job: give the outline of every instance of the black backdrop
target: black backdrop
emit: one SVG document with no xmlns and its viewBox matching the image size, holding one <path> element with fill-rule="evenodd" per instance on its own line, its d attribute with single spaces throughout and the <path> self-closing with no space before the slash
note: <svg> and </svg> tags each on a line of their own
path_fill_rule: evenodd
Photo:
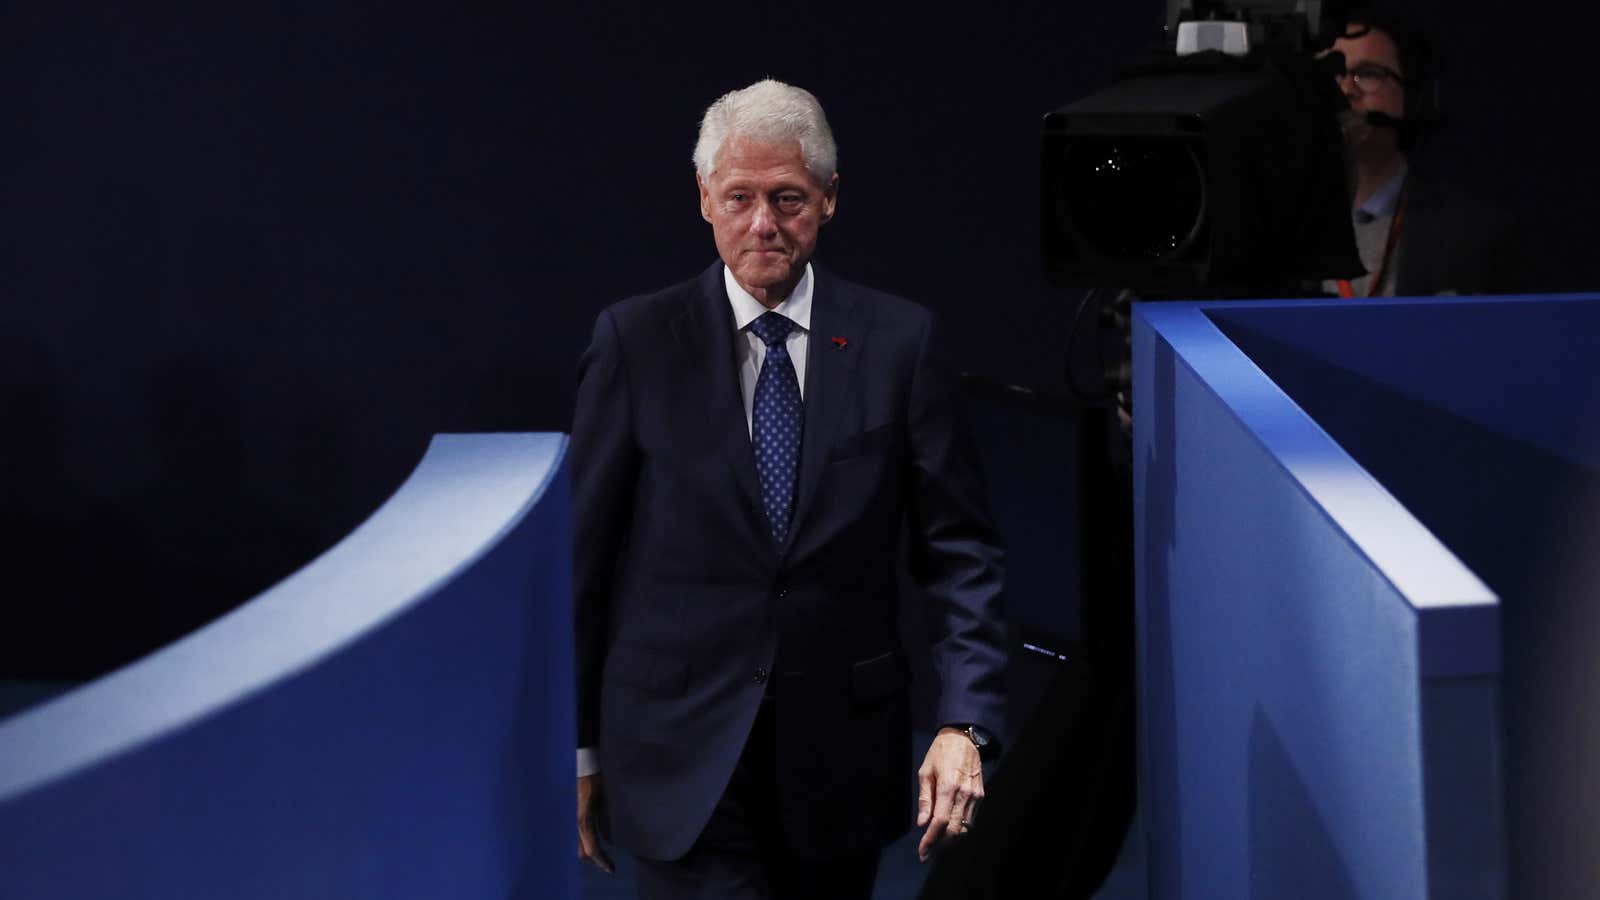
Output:
<svg viewBox="0 0 1600 900">
<path fill-rule="evenodd" d="M 824 101 L 841 145 L 841 206 L 818 255 L 839 272 L 933 305 L 963 337 L 964 366 L 989 377 L 1057 391 L 1069 303 L 1043 283 L 1037 251 L 1038 125 L 1044 111 L 1096 88 L 1159 37 L 1160 2 L 1055 3 L 1021 15 L 1001 7 L 613 3 L 563 10 L 334 1 L 254 6 L 185 2 L 135 10 L 108 3 L 18 4 L 0 17 L 0 105 L 9 126 L 0 145 L 0 398 L 7 421 L 0 453 L 5 558 L 0 675 L 79 678 L 131 659 L 248 598 L 337 540 L 384 499 L 437 431 L 566 429 L 577 357 L 604 303 L 694 274 L 715 254 L 696 207 L 689 156 L 698 114 L 715 95 L 768 75 L 808 87 Z M 1447 46 L 1442 95 L 1457 127 L 1432 147 L 1439 167 L 1505 207 L 1504 215 L 1533 229 L 1550 262 L 1542 287 L 1600 286 L 1590 114 L 1596 93 L 1581 61 L 1590 35 L 1553 6 L 1513 20 L 1485 0 L 1407 4 Z"/>
</svg>

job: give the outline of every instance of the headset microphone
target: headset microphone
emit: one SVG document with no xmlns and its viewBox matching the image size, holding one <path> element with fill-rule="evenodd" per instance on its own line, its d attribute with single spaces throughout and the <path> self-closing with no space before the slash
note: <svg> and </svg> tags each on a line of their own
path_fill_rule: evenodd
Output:
<svg viewBox="0 0 1600 900">
<path fill-rule="evenodd" d="M 1397 135 L 1400 148 L 1407 151 L 1412 147 L 1424 136 L 1438 127 L 1438 117 L 1430 115 L 1426 109 L 1419 115 L 1408 114 L 1403 117 L 1395 117 L 1383 111 L 1366 111 L 1363 117 L 1368 124 L 1374 127 L 1393 129 Z"/>
</svg>

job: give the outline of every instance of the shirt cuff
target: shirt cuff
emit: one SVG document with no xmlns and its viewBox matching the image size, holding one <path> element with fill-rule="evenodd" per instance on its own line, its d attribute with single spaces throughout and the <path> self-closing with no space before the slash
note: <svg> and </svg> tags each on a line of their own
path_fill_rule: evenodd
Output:
<svg viewBox="0 0 1600 900">
<path fill-rule="evenodd" d="M 576 777 L 582 777 L 597 774 L 600 770 L 597 747 L 583 747 L 576 750 Z"/>
</svg>

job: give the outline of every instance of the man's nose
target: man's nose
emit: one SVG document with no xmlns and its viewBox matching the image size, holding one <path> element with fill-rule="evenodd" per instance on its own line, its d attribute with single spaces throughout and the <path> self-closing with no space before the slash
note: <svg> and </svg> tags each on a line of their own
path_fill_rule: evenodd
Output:
<svg viewBox="0 0 1600 900">
<path fill-rule="evenodd" d="M 764 198 L 759 198 L 755 204 L 751 219 L 751 230 L 753 234 L 765 238 L 773 236 L 777 232 L 774 211 L 769 201 Z"/>
<path fill-rule="evenodd" d="M 1339 88 L 1347 100 L 1353 102 L 1359 98 L 1361 94 L 1357 88 L 1353 77 L 1347 73 L 1335 76 Z"/>
</svg>

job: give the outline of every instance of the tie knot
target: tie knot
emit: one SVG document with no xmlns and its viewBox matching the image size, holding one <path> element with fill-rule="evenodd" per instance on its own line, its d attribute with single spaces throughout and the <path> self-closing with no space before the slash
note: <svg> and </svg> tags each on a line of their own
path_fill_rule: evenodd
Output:
<svg viewBox="0 0 1600 900">
<path fill-rule="evenodd" d="M 783 342 L 795 326 L 794 322 L 780 314 L 768 311 L 749 325 L 749 330 L 762 340 L 764 344 L 770 348 Z"/>
</svg>

